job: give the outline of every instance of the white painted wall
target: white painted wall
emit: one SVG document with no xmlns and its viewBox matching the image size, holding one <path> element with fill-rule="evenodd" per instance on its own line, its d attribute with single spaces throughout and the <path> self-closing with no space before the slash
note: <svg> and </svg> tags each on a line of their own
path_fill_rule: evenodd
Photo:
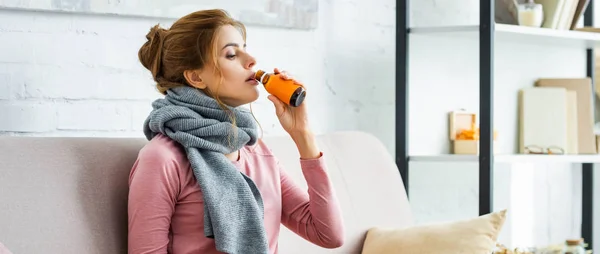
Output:
<svg viewBox="0 0 600 254">
<path fill-rule="evenodd" d="M 137 61 L 137 51 L 144 41 L 144 36 L 150 27 L 158 22 L 168 27 L 170 20 L 25 12 L 0 10 L 0 92 L 0 135 L 43 136 L 142 136 L 141 127 L 152 100 L 158 97 L 148 73 Z M 315 131 L 321 133 L 336 130 L 364 130 L 372 133 L 381 139 L 392 155 L 394 151 L 394 110 L 395 0 L 324 0 L 321 5 L 319 29 L 306 31 L 250 26 L 248 44 L 262 68 L 280 67 L 289 71 L 306 83 L 311 93 L 308 99 Z M 412 37 L 411 41 L 410 146 L 412 154 L 428 154 L 447 153 L 447 112 L 457 108 L 478 109 L 478 44 L 476 40 L 428 38 Z M 502 234 L 501 242 L 526 245 L 562 242 L 565 238 L 578 234 L 580 219 L 580 171 L 570 165 L 497 164 L 495 185 L 496 209 L 509 207 L 511 217 Z M 496 43 L 496 124 L 502 138 L 501 151 L 512 152 L 516 138 L 516 89 L 530 85 L 537 76 L 580 76 L 585 74 L 584 52 L 532 45 L 527 46 L 508 43 Z M 477 163 L 438 163 L 412 162 L 411 167 L 411 201 L 419 223 L 437 222 L 477 216 Z M 478 0 L 421 0 L 411 2 L 411 21 L 414 26 L 428 25 L 473 24 L 478 22 Z M 265 93 L 253 108 L 267 135 L 283 135 Z M 366 15 L 370 10 L 378 15 Z M 283 57 L 282 51 L 292 56 Z"/>
</svg>

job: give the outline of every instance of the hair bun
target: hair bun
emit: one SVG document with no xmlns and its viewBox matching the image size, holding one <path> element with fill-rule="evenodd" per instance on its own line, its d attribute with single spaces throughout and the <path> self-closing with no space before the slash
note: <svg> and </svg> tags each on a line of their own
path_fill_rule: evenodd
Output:
<svg viewBox="0 0 600 254">
<path fill-rule="evenodd" d="M 161 28 L 158 24 L 154 26 L 150 29 L 150 30 L 146 36 L 146 37 L 150 42 L 155 41 L 160 41 L 162 34 L 167 31 L 163 28 Z"/>
<path fill-rule="evenodd" d="M 157 24 L 150 29 L 146 36 L 147 40 L 140 49 L 138 53 L 138 57 L 140 61 L 144 67 L 151 71 L 154 79 L 159 75 L 160 70 L 163 47 L 164 36 L 167 31 L 161 27 Z"/>
</svg>

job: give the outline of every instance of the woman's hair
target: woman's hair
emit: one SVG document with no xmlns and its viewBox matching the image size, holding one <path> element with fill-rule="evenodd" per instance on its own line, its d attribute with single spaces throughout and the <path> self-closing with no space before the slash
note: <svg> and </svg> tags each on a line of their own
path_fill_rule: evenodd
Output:
<svg viewBox="0 0 600 254">
<path fill-rule="evenodd" d="M 226 25 L 231 25 L 237 28 L 246 40 L 246 28 L 242 23 L 232 18 L 226 11 L 218 9 L 195 11 L 179 19 L 168 29 L 161 28 L 158 24 L 151 28 L 146 36 L 147 40 L 139 50 L 138 57 L 143 66 L 151 72 L 159 92 L 163 94 L 170 88 L 186 85 L 189 85 L 184 76 L 184 71 L 204 68 L 211 60 L 214 64 L 217 73 L 221 73 L 217 60 L 216 35 L 219 28 Z M 215 92 L 210 94 L 224 107 Z"/>
<path fill-rule="evenodd" d="M 218 53 L 216 42 L 218 28 L 227 25 L 233 26 L 239 30 L 244 40 L 246 40 L 246 28 L 242 23 L 232 18 L 226 11 L 219 9 L 212 9 L 193 12 L 179 19 L 168 29 L 161 28 L 158 24 L 151 28 L 146 36 L 147 40 L 138 51 L 138 57 L 143 66 L 150 71 L 160 93 L 164 95 L 168 89 L 185 85 L 190 86 L 184 76 L 184 71 L 204 68 L 211 60 L 222 81 L 221 69 L 217 63 Z M 217 102 L 229 115 L 235 128 L 236 122 L 234 115 L 223 102 L 218 98 L 218 86 L 216 91 L 207 91 L 208 95 L 214 98 Z"/>
</svg>

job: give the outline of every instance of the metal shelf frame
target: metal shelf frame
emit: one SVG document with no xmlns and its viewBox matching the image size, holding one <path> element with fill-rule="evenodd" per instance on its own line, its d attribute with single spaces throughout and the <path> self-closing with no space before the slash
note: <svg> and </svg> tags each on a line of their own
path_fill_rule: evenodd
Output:
<svg viewBox="0 0 600 254">
<path fill-rule="evenodd" d="M 479 105 L 480 119 L 480 143 L 478 159 L 479 165 L 479 214 L 484 215 L 493 211 L 493 186 L 494 154 L 492 142 L 493 138 L 494 70 L 495 17 L 494 0 L 480 1 L 479 47 L 480 101 Z M 395 95 L 396 100 L 395 111 L 395 160 L 400 172 L 407 195 L 409 195 L 409 103 L 408 97 L 409 91 L 409 57 L 410 15 L 409 0 L 396 0 L 396 55 L 395 70 L 396 74 Z M 581 236 L 585 239 L 589 249 L 593 249 L 593 211 L 594 163 L 582 163 L 582 219 Z M 587 76 L 592 79 L 592 90 L 595 91 L 595 59 L 594 48 L 587 48 Z M 593 14 L 594 0 L 590 0 L 589 4 L 584 14 L 584 26 L 593 26 L 594 19 Z"/>
</svg>

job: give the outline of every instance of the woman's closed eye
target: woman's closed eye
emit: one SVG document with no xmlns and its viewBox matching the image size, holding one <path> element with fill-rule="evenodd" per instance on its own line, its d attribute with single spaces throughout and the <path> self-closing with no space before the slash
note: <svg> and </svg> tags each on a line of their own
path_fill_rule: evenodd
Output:
<svg viewBox="0 0 600 254">
<path fill-rule="evenodd" d="M 226 54 L 226 58 L 232 60 L 237 56 L 234 54 L 228 54 L 230 53 Z"/>
</svg>

